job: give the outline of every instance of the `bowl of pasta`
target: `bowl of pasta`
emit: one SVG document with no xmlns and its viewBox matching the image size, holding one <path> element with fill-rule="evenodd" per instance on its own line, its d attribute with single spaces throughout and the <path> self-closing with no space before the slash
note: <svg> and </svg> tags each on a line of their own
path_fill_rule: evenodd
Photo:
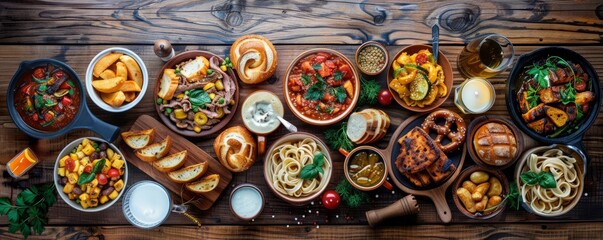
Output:
<svg viewBox="0 0 603 240">
<path fill-rule="evenodd" d="M 288 134 L 280 138 L 274 142 L 266 153 L 264 167 L 264 173 L 265 179 L 272 192 L 285 201 L 293 205 L 299 206 L 304 205 L 321 195 L 326 188 L 332 175 L 332 161 L 327 147 L 319 138 L 309 133 L 298 132 Z"/>
<path fill-rule="evenodd" d="M 448 97 L 451 91 L 453 80 L 452 68 L 448 60 L 440 50 L 436 62 L 433 55 L 431 46 L 423 45 L 412 45 L 403 49 L 394 57 L 389 71 L 387 77 L 388 86 L 396 102 L 403 107 L 409 110 L 417 112 L 428 112 L 440 106 Z"/>
<path fill-rule="evenodd" d="M 515 173 L 515 178 L 521 198 L 523 208 L 527 211 L 543 217 L 553 217 L 562 215 L 570 211 L 579 201 L 584 188 L 585 162 L 586 157 L 584 153 L 576 147 L 569 145 L 554 144 L 550 146 L 536 147 L 525 152 L 517 165 Z"/>
</svg>

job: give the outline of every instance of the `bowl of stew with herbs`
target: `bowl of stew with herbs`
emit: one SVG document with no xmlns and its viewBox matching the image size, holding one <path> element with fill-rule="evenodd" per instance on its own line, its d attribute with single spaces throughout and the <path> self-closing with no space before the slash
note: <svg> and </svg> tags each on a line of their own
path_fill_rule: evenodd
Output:
<svg viewBox="0 0 603 240">
<path fill-rule="evenodd" d="M 314 125 L 330 125 L 340 121 L 349 115 L 352 111 L 358 100 L 360 87 L 360 80 L 357 72 L 348 58 L 335 50 L 323 48 L 317 48 L 304 52 L 294 59 L 286 71 L 284 85 L 284 94 L 287 105 L 290 109 L 298 118 L 307 123 Z"/>
<path fill-rule="evenodd" d="M 107 140 L 113 140 L 118 132 L 118 128 L 101 121 L 92 115 L 85 103 L 85 92 L 77 75 L 67 64 L 51 59 L 38 59 L 36 60 L 22 62 L 9 84 L 7 96 L 7 104 L 11 117 L 19 129 L 31 136 L 38 138 L 53 138 L 64 134 L 73 129 L 86 128 L 94 131 Z"/>
</svg>

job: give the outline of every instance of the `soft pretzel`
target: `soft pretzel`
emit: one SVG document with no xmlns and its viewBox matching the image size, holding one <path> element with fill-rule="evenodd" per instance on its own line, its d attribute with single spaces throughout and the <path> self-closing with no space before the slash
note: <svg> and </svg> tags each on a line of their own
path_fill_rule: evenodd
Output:
<svg viewBox="0 0 603 240">
<path fill-rule="evenodd" d="M 466 133 L 466 125 L 462 117 L 456 113 L 452 111 L 444 109 L 440 109 L 433 112 L 426 117 L 422 125 L 423 130 L 428 133 L 435 131 L 437 135 L 434 140 L 436 144 L 443 151 L 447 153 L 455 150 L 459 148 L 463 143 L 465 139 Z M 447 138 L 451 141 L 445 145 L 442 144 L 442 141 Z M 443 125 L 438 125 L 439 122 L 438 119 L 444 119 Z M 456 126 L 456 131 L 452 130 L 455 124 Z"/>
<path fill-rule="evenodd" d="M 242 172 L 246 170 L 254 164 L 256 157 L 256 145 L 255 140 L 246 128 L 239 126 L 234 126 L 223 131 L 214 141 L 214 150 L 221 164 L 232 172 Z"/>
<path fill-rule="evenodd" d="M 236 40 L 231 47 L 230 52 L 231 61 L 241 81 L 248 84 L 258 84 L 268 79 L 275 73 L 277 66 L 277 53 L 272 43 L 267 39 L 258 35 L 245 35 Z"/>
</svg>

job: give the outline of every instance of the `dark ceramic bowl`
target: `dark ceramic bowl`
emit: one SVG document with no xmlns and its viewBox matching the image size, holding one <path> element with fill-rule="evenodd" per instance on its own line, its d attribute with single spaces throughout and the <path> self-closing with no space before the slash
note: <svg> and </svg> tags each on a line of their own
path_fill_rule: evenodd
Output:
<svg viewBox="0 0 603 240">
<path fill-rule="evenodd" d="M 176 133 L 189 137 L 202 137 L 214 134 L 226 126 L 235 115 L 239 102 L 239 89 L 238 80 L 233 70 L 229 68 L 226 72 L 231 79 L 235 82 L 236 88 L 233 98 L 235 102 L 235 104 L 231 106 L 231 112 L 225 115 L 220 122 L 215 125 L 210 129 L 204 130 L 198 133 L 192 130 L 178 128 L 174 122 L 160 110 L 160 106 L 154 103 L 155 108 L 160 118 L 166 126 Z M 198 56 L 202 56 L 208 59 L 216 55 L 222 63 L 223 59 L 215 54 L 210 52 L 197 50 L 191 50 L 179 54 L 174 57 L 163 66 L 157 75 L 155 87 L 153 93 L 153 101 L 156 102 L 160 88 L 160 84 L 165 68 L 175 68 L 177 64 L 196 58 Z"/>
<path fill-rule="evenodd" d="M 473 219 L 488 219 L 493 217 L 504 211 L 506 204 L 504 202 L 488 212 L 480 212 L 472 213 L 467 210 L 457 195 L 456 190 L 462 187 L 464 181 L 469 180 L 471 174 L 477 171 L 481 171 L 487 173 L 490 177 L 496 177 L 500 181 L 502 188 L 502 192 L 500 196 L 503 199 L 509 192 L 509 184 L 507 179 L 505 175 L 501 172 L 496 170 L 486 168 L 479 166 L 475 165 L 467 168 L 463 170 L 453 185 L 452 191 L 453 195 L 453 199 L 456 206 L 458 210 L 466 216 Z"/>
<path fill-rule="evenodd" d="M 119 132 L 119 128 L 104 122 L 100 120 L 91 113 L 86 103 L 86 94 L 82 85 L 81 81 L 75 71 L 65 63 L 52 59 L 38 59 L 30 61 L 23 61 L 12 78 L 9 84 L 7 94 L 7 106 L 11 117 L 13 121 L 19 129 L 28 135 L 35 138 L 42 139 L 53 138 L 61 136 L 75 129 L 86 129 L 94 131 L 105 140 L 112 142 L 117 136 Z M 26 74 L 30 74 L 36 67 L 45 66 L 51 64 L 64 70 L 73 80 L 75 87 L 80 93 L 80 104 L 79 109 L 71 121 L 63 128 L 53 131 L 44 131 L 36 129 L 28 125 L 23 119 L 15 107 L 15 95 L 17 91 L 17 84 L 22 77 Z"/>
<path fill-rule="evenodd" d="M 581 141 L 585 133 L 595 121 L 600 110 L 601 104 L 601 90 L 598 75 L 593 67 L 584 57 L 573 51 L 565 48 L 557 47 L 544 47 L 522 55 L 518 58 L 516 63 L 510 73 L 507 82 L 506 102 L 509 113 L 512 119 L 519 129 L 535 140 L 546 143 L 568 144 L 577 146 L 583 150 L 585 149 L 581 146 Z M 591 102 L 589 111 L 585 117 L 577 124 L 578 128 L 574 131 L 568 134 L 563 134 L 558 137 L 548 137 L 538 133 L 528 127 L 526 122 L 523 120 L 518 101 L 517 93 L 524 81 L 520 77 L 526 66 L 530 66 L 535 62 L 543 60 L 550 56 L 559 56 L 573 63 L 581 65 L 583 69 L 591 78 L 592 90 L 595 95 L 595 99 Z"/>
</svg>

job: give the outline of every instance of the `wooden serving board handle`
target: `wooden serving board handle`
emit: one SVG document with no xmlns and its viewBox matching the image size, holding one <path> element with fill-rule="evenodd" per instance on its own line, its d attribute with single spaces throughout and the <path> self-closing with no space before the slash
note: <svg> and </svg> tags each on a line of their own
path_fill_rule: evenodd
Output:
<svg viewBox="0 0 603 240">
<path fill-rule="evenodd" d="M 415 198 L 413 195 L 407 195 L 406 197 L 402 198 L 397 201 L 386 207 L 381 209 L 373 210 L 366 212 L 366 217 L 368 222 L 371 227 L 374 227 L 384 220 L 389 218 L 396 217 L 414 215 L 419 212 L 419 207 Z"/>
<path fill-rule="evenodd" d="M 161 123 L 152 117 L 147 115 L 141 115 L 135 122 L 131 130 L 155 129 L 155 142 L 159 142 L 169 135 L 172 139 L 172 145 L 168 154 L 176 153 L 187 149 L 187 155 L 184 167 L 203 162 L 208 162 L 209 168 L 204 176 L 211 174 L 220 174 L 220 181 L 217 187 L 212 191 L 201 195 L 190 192 L 186 190 L 183 184 L 172 182 L 165 173 L 159 171 L 153 167 L 150 163 L 143 161 L 136 156 L 133 149 L 131 148 L 120 138 L 116 144 L 122 152 L 128 163 L 132 164 L 144 172 L 172 192 L 174 197 L 174 201 L 178 204 L 189 203 L 202 210 L 206 210 L 210 208 L 217 199 L 223 190 L 227 188 L 232 178 L 232 173 L 221 165 L 216 159 L 185 138 L 173 132 Z"/>
</svg>

